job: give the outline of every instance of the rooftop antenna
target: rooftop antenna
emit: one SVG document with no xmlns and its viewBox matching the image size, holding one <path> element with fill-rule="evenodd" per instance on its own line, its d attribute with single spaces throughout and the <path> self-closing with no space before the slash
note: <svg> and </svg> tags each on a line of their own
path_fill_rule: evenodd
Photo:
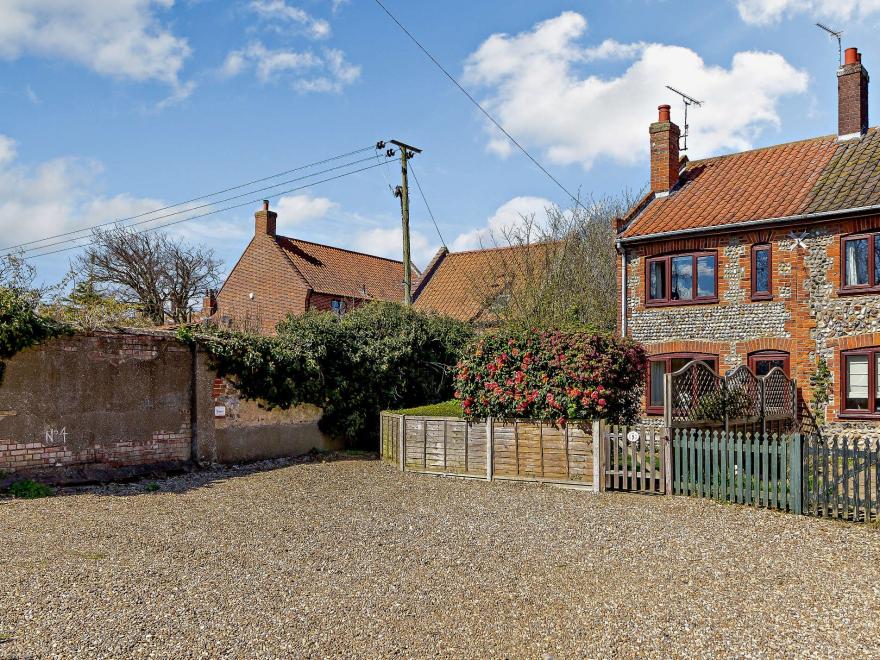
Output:
<svg viewBox="0 0 880 660">
<path fill-rule="evenodd" d="M 680 149 L 681 152 L 687 151 L 687 139 L 689 130 L 688 118 L 688 106 L 693 105 L 700 108 L 703 104 L 703 101 L 700 101 L 666 84 L 666 88 L 677 94 L 682 98 L 684 105 L 684 131 L 682 137 L 683 144 Z"/>
<path fill-rule="evenodd" d="M 830 27 L 818 21 L 815 25 L 821 29 L 826 32 L 833 38 L 837 38 L 838 45 L 839 65 L 842 65 L 842 41 L 841 39 L 843 32 L 834 30 Z"/>
</svg>

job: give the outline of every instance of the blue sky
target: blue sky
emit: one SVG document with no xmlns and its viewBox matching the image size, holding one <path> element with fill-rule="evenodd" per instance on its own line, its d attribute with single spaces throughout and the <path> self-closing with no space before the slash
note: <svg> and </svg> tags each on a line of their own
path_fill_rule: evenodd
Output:
<svg viewBox="0 0 880 660">
<path fill-rule="evenodd" d="M 425 149 L 413 164 L 448 245 L 461 249 L 490 241 L 486 233 L 551 204 L 568 204 L 564 194 L 498 134 L 370 0 L 1 0 L 0 9 L 0 243 L 5 247 L 147 211 L 396 137 Z M 421 1 L 385 0 L 389 8 L 569 189 L 596 196 L 641 189 L 647 178 L 648 126 L 661 102 L 673 104 L 673 120 L 681 120 L 681 104 L 663 88 L 667 82 L 707 101 L 691 115 L 690 157 L 694 158 L 835 132 L 837 44 L 812 25 L 818 19 L 845 31 L 844 46 L 859 46 L 867 69 L 880 71 L 880 53 L 875 46 L 880 7 L 874 0 L 724 0 L 697 2 L 669 0 L 568 1 L 546 0 Z M 388 256 L 399 255 L 399 205 L 387 186 L 399 182 L 399 166 L 393 164 L 271 199 L 285 234 Z M 254 205 L 176 225 L 173 232 L 212 247 L 230 268 L 252 234 Z M 422 267 L 441 243 L 415 189 L 412 197 L 414 258 Z M 34 259 L 43 280 L 59 279 L 76 251 Z M 871 117 L 877 117 L 878 93 L 872 96 Z"/>
</svg>

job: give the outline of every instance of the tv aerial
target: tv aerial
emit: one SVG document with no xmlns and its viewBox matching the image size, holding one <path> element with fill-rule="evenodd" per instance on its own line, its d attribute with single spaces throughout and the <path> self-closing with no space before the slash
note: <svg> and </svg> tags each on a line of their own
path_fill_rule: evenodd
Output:
<svg viewBox="0 0 880 660">
<path fill-rule="evenodd" d="M 666 88 L 673 92 L 681 97 L 684 104 L 684 131 L 682 137 L 682 145 L 680 149 L 681 152 L 687 151 L 687 139 L 689 131 L 688 116 L 688 108 L 692 105 L 699 107 L 703 106 L 703 101 L 700 101 L 666 84 Z"/>
<path fill-rule="evenodd" d="M 843 32 L 834 30 L 830 27 L 818 21 L 815 25 L 824 31 L 828 33 L 830 37 L 837 39 L 838 45 L 839 65 L 842 65 L 842 41 L 841 39 Z"/>
</svg>

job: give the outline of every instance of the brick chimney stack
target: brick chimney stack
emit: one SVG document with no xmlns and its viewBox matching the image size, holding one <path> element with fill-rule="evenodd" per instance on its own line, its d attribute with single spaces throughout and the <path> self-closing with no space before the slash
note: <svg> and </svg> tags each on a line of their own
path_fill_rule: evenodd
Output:
<svg viewBox="0 0 880 660">
<path fill-rule="evenodd" d="M 838 70 L 838 103 L 839 107 L 838 122 L 838 134 L 840 138 L 849 138 L 862 136 L 868 129 L 868 88 L 869 78 L 867 70 L 862 66 L 860 53 L 855 47 L 846 49 L 844 63 Z"/>
<path fill-rule="evenodd" d="M 263 200 L 263 208 L 255 213 L 255 233 L 257 236 L 261 235 L 276 236 L 277 213 L 269 210 L 269 200 Z"/>
<path fill-rule="evenodd" d="M 658 121 L 651 124 L 649 129 L 651 154 L 651 191 L 656 194 L 668 193 L 678 182 L 679 174 L 679 148 L 680 128 L 670 120 L 670 105 L 662 105 L 658 107 L 659 113 Z"/>
</svg>

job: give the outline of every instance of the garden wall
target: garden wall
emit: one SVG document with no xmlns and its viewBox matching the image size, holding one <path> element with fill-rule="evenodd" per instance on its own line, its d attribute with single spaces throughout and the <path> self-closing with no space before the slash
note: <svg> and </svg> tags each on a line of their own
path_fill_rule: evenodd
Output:
<svg viewBox="0 0 880 660">
<path fill-rule="evenodd" d="M 220 388 L 204 354 L 178 341 L 171 332 L 132 332 L 99 332 L 56 339 L 26 350 L 8 360 L 0 389 L 0 473 L 7 480 L 25 475 L 53 482 L 93 481 L 124 478 L 163 469 L 181 469 L 197 464 L 244 461 L 293 455 L 315 448 L 328 449 L 333 444 L 317 431 L 318 409 L 281 412 L 260 411 L 254 403 L 240 401 L 234 391 L 220 381 Z"/>
</svg>

